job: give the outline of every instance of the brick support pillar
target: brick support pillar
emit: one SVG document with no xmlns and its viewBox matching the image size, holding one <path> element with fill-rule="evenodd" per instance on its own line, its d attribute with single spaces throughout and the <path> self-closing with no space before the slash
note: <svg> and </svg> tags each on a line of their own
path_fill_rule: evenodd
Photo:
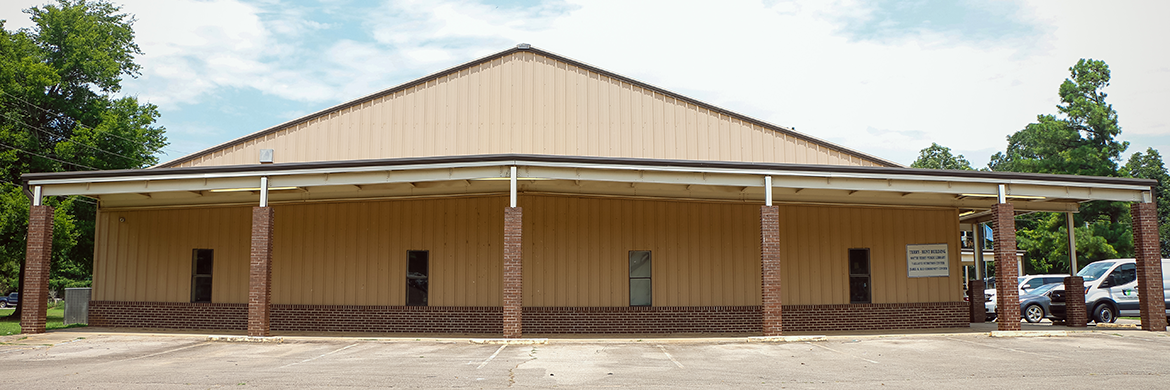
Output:
<svg viewBox="0 0 1170 390">
<path fill-rule="evenodd" d="M 1019 331 L 1021 317 L 1019 305 L 1019 297 L 1017 281 L 1019 275 L 1014 217 L 1014 206 L 1009 203 L 999 203 L 992 207 L 994 222 L 993 231 L 997 297 L 997 316 L 998 330 L 1005 331 Z"/>
<path fill-rule="evenodd" d="M 253 207 L 252 212 L 251 242 L 249 284 L 248 325 L 248 335 L 252 337 L 266 337 L 270 335 L 271 287 L 273 241 L 274 235 L 274 210 L 270 207 Z"/>
<path fill-rule="evenodd" d="M 520 338 L 522 333 L 522 295 L 523 291 L 522 276 L 522 207 L 506 207 L 505 211 L 504 224 L 503 294 L 503 332 L 505 338 Z"/>
<path fill-rule="evenodd" d="M 1139 303 L 1142 329 L 1150 331 L 1165 331 L 1167 327 L 1167 317 L 1165 313 L 1163 285 L 1159 236 L 1155 203 L 1134 203 L 1131 207 L 1135 245 Z"/>
<path fill-rule="evenodd" d="M 1086 327 L 1087 323 L 1087 310 L 1085 301 L 1084 278 L 1079 276 L 1064 277 L 1065 293 L 1066 317 L 1065 322 L 1068 327 Z"/>
<path fill-rule="evenodd" d="M 985 285 L 984 281 L 980 280 L 970 280 L 968 283 L 968 297 L 970 304 L 970 322 L 975 323 L 982 323 L 986 321 Z"/>
<path fill-rule="evenodd" d="M 781 308 L 782 300 L 781 290 L 779 229 L 778 206 L 761 206 L 760 213 L 761 241 L 762 298 L 763 310 L 763 336 L 778 336 L 782 334 Z"/>
<path fill-rule="evenodd" d="M 22 307 L 22 313 L 20 321 L 21 333 L 44 333 L 46 324 L 48 288 L 51 260 L 54 209 L 49 206 L 31 206 L 30 210 L 26 249 L 25 272 L 23 291 L 19 303 Z"/>
</svg>

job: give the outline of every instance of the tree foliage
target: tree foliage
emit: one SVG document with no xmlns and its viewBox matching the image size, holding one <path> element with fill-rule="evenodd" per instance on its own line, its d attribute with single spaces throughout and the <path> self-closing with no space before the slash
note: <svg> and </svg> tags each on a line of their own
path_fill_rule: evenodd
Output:
<svg viewBox="0 0 1170 390">
<path fill-rule="evenodd" d="M 911 168 L 932 169 L 957 170 L 973 170 L 969 161 L 962 155 L 955 156 L 951 153 L 951 149 L 940 145 L 936 143 L 932 143 L 930 147 L 921 150 L 919 158 L 911 164 Z"/>
<path fill-rule="evenodd" d="M 126 169 L 143 168 L 157 163 L 157 154 L 166 144 L 165 129 L 155 124 L 159 114 L 156 106 L 141 103 L 133 96 L 113 96 L 121 90 L 122 77 L 137 77 L 141 68 L 133 59 L 143 53 L 134 42 L 133 18 L 106 0 L 59 0 L 55 3 L 25 10 L 33 22 L 32 28 L 9 31 L 0 20 L 0 181 L 4 182 L 0 196 L 0 292 L 15 289 L 18 271 L 23 262 L 27 229 L 29 198 L 18 184 L 23 173 L 105 169 Z M 86 198 L 50 197 L 43 202 L 55 207 L 54 244 L 51 284 L 53 288 L 87 283 L 92 273 L 93 234 L 96 203 Z"/>
<path fill-rule="evenodd" d="M 1153 188 L 1153 194 L 1156 199 L 1161 253 L 1164 258 L 1170 258 L 1170 176 L 1158 151 L 1149 147 L 1144 154 L 1140 152 L 1133 154 L 1125 165 L 1121 168 L 1123 176 L 1156 180 L 1158 184 Z"/>
<path fill-rule="evenodd" d="M 1058 115 L 1038 115 L 1036 122 L 1009 136 L 1007 150 L 992 156 L 988 168 L 999 171 L 1104 176 L 1112 177 L 1125 176 L 1118 164 L 1129 143 L 1115 140 L 1121 132 L 1116 111 L 1106 101 L 1107 94 L 1103 90 L 1110 82 L 1110 73 L 1107 63 L 1098 60 L 1082 59 L 1069 69 L 1070 76 L 1059 87 L 1060 103 L 1057 107 Z M 1126 204 L 1118 202 L 1093 201 L 1083 205 L 1075 218 L 1078 265 L 1101 259 L 1133 256 L 1133 238 Z M 1067 229 L 1063 215 L 1052 213 L 1035 213 L 1017 219 L 1019 247 L 1027 251 L 1029 272 L 1068 272 Z"/>
</svg>

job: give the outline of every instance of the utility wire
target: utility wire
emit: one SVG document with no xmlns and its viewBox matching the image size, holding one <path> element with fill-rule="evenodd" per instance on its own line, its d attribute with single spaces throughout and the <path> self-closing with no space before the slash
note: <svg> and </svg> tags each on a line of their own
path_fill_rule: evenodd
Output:
<svg viewBox="0 0 1170 390">
<path fill-rule="evenodd" d="M 67 140 L 64 142 L 69 142 L 75 145 L 84 146 L 88 148 L 126 159 L 132 162 L 137 162 L 138 160 L 121 154 L 109 151 L 90 145 L 83 143 L 78 143 L 71 140 Z M 18 119 L 12 118 L 8 118 L 34 130 L 40 131 L 51 137 L 56 135 L 47 130 L 27 123 Z"/>
<path fill-rule="evenodd" d="M 26 150 L 9 145 L 5 143 L 0 143 L 0 146 L 2 146 L 32 155 L 59 162 L 72 165 L 79 167 L 85 168 L 89 170 L 98 170 L 100 169 L 80 164 L 70 162 L 47 156 Z"/>
<path fill-rule="evenodd" d="M 3 90 L 0 90 L 0 92 L 46 113 L 62 118 L 68 119 L 74 122 L 77 126 L 93 130 L 93 128 L 85 125 L 80 121 L 63 114 L 54 112 L 36 105 L 20 97 Z M 105 134 L 131 142 L 138 142 L 138 141 L 126 138 L 110 132 L 106 132 Z M 162 147 L 184 155 L 191 153 L 184 152 L 167 146 Z"/>
</svg>

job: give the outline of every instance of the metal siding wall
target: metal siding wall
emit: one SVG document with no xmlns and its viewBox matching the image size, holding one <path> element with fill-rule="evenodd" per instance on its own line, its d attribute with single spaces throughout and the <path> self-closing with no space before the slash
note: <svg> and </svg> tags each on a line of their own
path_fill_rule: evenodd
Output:
<svg viewBox="0 0 1170 390">
<path fill-rule="evenodd" d="M 726 116 L 626 83 L 530 53 L 517 53 L 386 96 L 339 110 L 179 165 L 186 166 L 257 164 L 259 149 L 275 148 L 276 162 L 324 161 L 403 157 L 511 153 L 822 164 L 875 165 L 859 156 L 844 156 L 821 146 Z"/>
<path fill-rule="evenodd" d="M 758 305 L 760 297 L 758 206 L 751 204 L 684 202 L 544 196 L 523 196 L 520 205 L 525 208 L 525 306 L 626 306 L 628 302 L 627 254 L 631 250 L 653 250 L 653 293 L 655 306 Z M 500 306 L 501 300 L 502 213 L 508 199 L 504 197 L 278 205 L 273 290 L 274 303 L 288 304 L 403 305 L 406 251 L 430 250 L 432 306 Z M 780 208 L 785 304 L 848 304 L 847 254 L 849 248 L 870 248 L 873 303 L 943 302 L 960 300 L 958 257 L 958 223 L 956 211 L 784 205 Z M 188 302 L 189 298 L 192 248 L 215 248 L 214 302 L 246 303 L 250 221 L 247 207 L 176 210 L 101 211 L 95 254 L 94 300 Z M 951 278 L 910 278 L 906 276 L 905 244 L 948 243 L 953 255 Z"/>
<path fill-rule="evenodd" d="M 405 263 L 408 250 L 430 250 L 431 306 L 501 306 L 502 219 L 507 197 L 466 198 L 276 206 L 277 220 L 273 275 L 273 302 L 281 304 L 400 305 L 405 303 Z M 190 300 L 191 250 L 197 248 L 215 249 L 212 302 L 247 303 L 250 240 L 250 207 L 217 208 L 104 211 L 99 215 L 99 240 L 95 248 L 94 300 L 186 302 Z M 116 222 L 123 216 L 128 222 Z"/>
<path fill-rule="evenodd" d="M 633 250 L 651 250 L 653 255 L 653 293 L 655 306 L 759 305 L 758 221 L 751 217 L 756 208 L 751 205 L 724 203 L 708 203 L 540 196 L 525 196 L 520 201 L 525 210 L 525 306 L 628 306 L 628 251 Z M 746 225 L 740 230 L 722 228 L 738 224 Z"/>
</svg>

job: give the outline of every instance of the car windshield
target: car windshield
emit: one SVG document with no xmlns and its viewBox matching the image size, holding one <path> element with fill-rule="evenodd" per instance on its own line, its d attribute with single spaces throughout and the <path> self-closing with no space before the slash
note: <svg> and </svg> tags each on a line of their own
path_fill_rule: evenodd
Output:
<svg viewBox="0 0 1170 390">
<path fill-rule="evenodd" d="M 1017 282 L 1018 285 L 1023 284 L 1026 278 L 1027 277 L 1018 277 Z"/>
<path fill-rule="evenodd" d="M 1096 280 L 1102 276 L 1114 263 L 1102 262 L 1096 262 L 1088 265 L 1076 274 L 1082 277 L 1087 282 Z"/>
<path fill-rule="evenodd" d="M 1043 295 L 1047 293 L 1055 288 L 1064 285 L 1061 283 L 1051 283 L 1053 284 L 1048 284 L 1040 286 L 1034 289 L 1027 291 L 1027 295 Z"/>
</svg>

